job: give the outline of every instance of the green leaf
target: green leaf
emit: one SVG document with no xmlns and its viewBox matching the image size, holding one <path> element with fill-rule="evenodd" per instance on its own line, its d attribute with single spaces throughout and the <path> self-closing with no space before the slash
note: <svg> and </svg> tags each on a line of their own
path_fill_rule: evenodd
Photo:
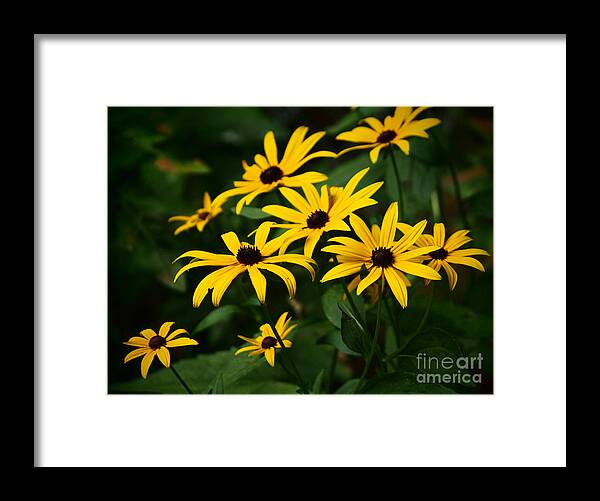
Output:
<svg viewBox="0 0 600 501">
<path fill-rule="evenodd" d="M 313 394 L 319 394 L 322 392 L 323 386 L 323 382 L 325 374 L 325 369 L 321 369 L 314 381 L 312 391 Z"/>
<path fill-rule="evenodd" d="M 339 284 L 335 284 L 327 289 L 321 298 L 322 306 L 325 316 L 331 323 L 333 325 L 339 329 L 341 328 L 341 311 L 338 304 L 343 295 L 343 287 Z"/>
<path fill-rule="evenodd" d="M 266 213 L 259 208 L 244 206 L 241 211 L 239 215 L 251 219 L 257 220 L 264 219 L 270 217 L 270 215 Z M 232 213 L 236 214 L 234 206 L 230 210 Z"/>
<path fill-rule="evenodd" d="M 340 330 L 335 329 L 330 331 L 319 339 L 319 343 L 327 344 L 333 346 L 339 350 L 340 352 L 355 356 L 359 356 L 360 354 L 348 348 L 342 339 Z"/>
<path fill-rule="evenodd" d="M 203 320 L 199 322 L 193 330 L 191 334 L 197 334 L 209 328 L 214 325 L 219 323 L 242 311 L 238 306 L 232 305 L 224 305 L 210 312 Z"/>
<path fill-rule="evenodd" d="M 370 350 L 370 344 L 368 336 L 362 328 L 357 320 L 350 311 L 347 311 L 345 303 L 340 303 L 339 306 L 342 312 L 341 323 L 341 336 L 345 345 L 351 350 L 366 356 Z"/>
<path fill-rule="evenodd" d="M 336 394 L 352 394 L 357 386 L 360 380 L 358 379 L 351 379 L 347 381 L 346 381 L 341 387 L 337 389 Z"/>
<path fill-rule="evenodd" d="M 369 380 L 360 393 L 375 394 L 453 394 L 455 392 L 449 388 L 440 384 L 434 383 L 422 383 L 417 380 L 417 374 L 401 371 L 381 375 Z"/>
<path fill-rule="evenodd" d="M 220 372 L 215 381 L 209 390 L 209 393 L 216 394 L 225 394 L 224 389 L 223 374 L 221 373 Z"/>
</svg>

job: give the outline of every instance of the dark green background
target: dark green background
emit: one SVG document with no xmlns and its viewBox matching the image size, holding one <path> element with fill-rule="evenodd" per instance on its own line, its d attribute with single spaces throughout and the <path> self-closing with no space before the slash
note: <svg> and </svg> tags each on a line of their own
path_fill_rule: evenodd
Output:
<svg viewBox="0 0 600 501">
<path fill-rule="evenodd" d="M 255 153 L 263 153 L 262 143 L 265 132 L 274 130 L 281 155 L 292 130 L 304 124 L 313 132 L 324 130 L 329 134 L 315 148 L 337 152 L 352 144 L 334 139 L 336 133 L 351 129 L 362 116 L 383 116 L 393 113 L 393 108 L 252 108 L 108 108 L 109 257 L 108 374 L 109 392 L 177 392 L 177 381 L 155 361 L 146 382 L 140 379 L 139 360 L 123 365 L 123 357 L 130 349 L 121 343 L 145 328 L 156 328 L 170 320 L 190 331 L 214 309 L 209 299 L 198 309 L 191 308 L 192 291 L 204 272 L 190 272 L 175 284 L 171 281 L 179 265 L 170 262 L 181 253 L 194 248 L 225 253 L 219 234 L 231 230 L 245 236 L 262 221 L 233 214 L 236 199 L 228 201 L 221 216 L 208 224 L 204 233 L 193 230 L 174 236 L 175 223 L 166 222 L 171 215 L 188 215 L 201 206 L 203 192 L 208 190 L 213 198 L 242 176 L 241 160 L 251 162 Z M 408 224 L 427 218 L 430 222 L 440 220 L 446 223 L 447 233 L 464 227 L 448 166 L 453 165 L 457 171 L 474 246 L 492 252 L 493 216 L 493 108 L 430 108 L 419 117 L 439 117 L 443 123 L 429 130 L 432 139 L 411 138 L 411 157 L 396 151 L 402 173 Z M 246 355 L 235 357 L 225 351 L 240 344 L 237 334 L 253 336 L 262 322 L 246 278 L 226 292 L 222 320 L 194 335 L 200 346 L 171 350 L 172 359 L 198 391 L 215 386 L 215 375 L 225 374 L 225 392 L 274 393 L 294 392 L 292 383 L 280 368 L 249 366 Z M 493 279 L 492 258 L 483 258 L 486 274 L 458 265 L 459 286 L 450 294 L 445 276 L 436 289 L 436 297 L 428 326 L 408 352 L 428 349 L 433 354 L 484 353 L 484 383 L 475 387 L 450 385 L 450 391 L 462 393 L 491 393 L 493 386 L 492 343 Z M 340 346 L 339 332 L 329 320 L 340 312 L 320 296 L 321 290 L 300 267 L 289 267 L 298 278 L 297 311 L 288 304 L 284 284 L 268 279 L 268 305 L 275 316 L 288 309 L 302 322 L 295 339 L 297 347 L 294 354 L 307 380 L 329 380 L 328 370 L 333 354 L 332 345 Z M 343 185 L 356 171 L 371 165 L 367 152 L 356 151 L 337 159 L 318 159 L 305 165 L 301 171 L 316 170 L 329 174 L 329 185 Z M 368 222 L 380 222 L 386 207 L 398 197 L 389 161 L 381 161 L 369 171 L 366 182 L 382 179 L 387 182 L 374 197 L 380 204 L 358 212 Z M 420 279 L 409 291 L 409 309 L 396 311 L 404 332 L 410 332 L 422 314 L 427 293 Z M 342 352 L 329 389 L 344 392 L 344 384 L 359 373 L 362 359 Z M 279 201 L 274 192 L 255 199 L 253 208 Z M 342 290 L 331 282 L 324 288 L 333 299 Z M 390 392 L 404 392 L 401 381 Z M 395 348 L 391 338 L 387 349 Z"/>
</svg>

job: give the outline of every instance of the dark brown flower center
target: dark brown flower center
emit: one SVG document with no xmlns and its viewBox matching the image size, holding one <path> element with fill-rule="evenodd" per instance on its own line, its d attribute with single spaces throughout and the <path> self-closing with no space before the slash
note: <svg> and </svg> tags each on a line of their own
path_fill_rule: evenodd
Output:
<svg viewBox="0 0 600 501">
<path fill-rule="evenodd" d="M 321 210 L 317 210 L 309 215 L 307 219 L 307 227 L 311 229 L 315 229 L 324 227 L 329 220 L 329 216 L 326 212 Z"/>
<path fill-rule="evenodd" d="M 387 143 L 391 142 L 394 138 L 396 138 L 397 134 L 395 131 L 391 130 L 386 130 L 382 132 L 381 132 L 377 140 L 378 143 Z"/>
<path fill-rule="evenodd" d="M 274 337 L 268 336 L 270 337 L 266 337 L 262 340 L 261 347 L 264 349 L 268 349 L 276 346 L 278 342 L 276 338 Z"/>
<path fill-rule="evenodd" d="M 149 348 L 156 350 L 160 348 L 161 347 L 166 345 L 166 339 L 161 336 L 157 335 L 152 337 L 149 341 Z"/>
<path fill-rule="evenodd" d="M 434 259 L 443 260 L 448 256 L 448 251 L 443 248 L 434 251 L 430 253 L 429 254 L 430 257 Z"/>
<path fill-rule="evenodd" d="M 394 261 L 394 257 L 390 249 L 382 247 L 378 247 L 373 250 L 371 258 L 374 266 L 386 268 L 392 265 Z"/>
<path fill-rule="evenodd" d="M 197 216 L 200 220 L 204 220 L 209 217 L 209 212 L 199 212 L 198 211 Z"/>
<path fill-rule="evenodd" d="M 236 255 L 237 261 L 241 264 L 248 265 L 252 265 L 256 264 L 261 261 L 262 261 L 263 257 L 260 252 L 256 247 L 252 246 L 241 246 L 238 251 Z"/>
<path fill-rule="evenodd" d="M 283 171 L 277 166 L 271 166 L 260 173 L 260 179 L 263 184 L 271 184 L 276 182 L 280 180 L 283 176 Z"/>
</svg>

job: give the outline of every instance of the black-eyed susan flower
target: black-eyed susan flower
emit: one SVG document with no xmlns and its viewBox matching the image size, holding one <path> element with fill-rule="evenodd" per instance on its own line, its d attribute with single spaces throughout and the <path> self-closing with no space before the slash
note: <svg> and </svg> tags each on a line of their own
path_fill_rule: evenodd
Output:
<svg viewBox="0 0 600 501">
<path fill-rule="evenodd" d="M 458 274 L 451 264 L 469 266 L 483 272 L 485 271 L 484 266 L 476 259 L 470 256 L 482 255 L 480 256 L 489 256 L 488 252 L 482 249 L 473 248 L 463 249 L 459 248 L 473 240 L 467 236 L 470 230 L 458 230 L 446 239 L 445 225 L 442 223 L 435 223 L 433 230 L 433 235 L 423 234 L 415 241 L 416 248 L 431 248 L 433 245 L 433 250 L 421 256 L 423 262 L 427 262 L 427 266 L 438 272 L 442 268 L 445 270 L 451 290 L 455 289 L 458 279 Z M 409 233 L 414 229 L 409 225 L 399 223 L 398 227 L 404 234 Z"/>
<path fill-rule="evenodd" d="M 181 268 L 175 276 L 174 282 L 185 272 L 197 267 L 214 266 L 220 268 L 203 278 L 196 288 L 193 297 L 193 306 L 198 308 L 211 288 L 213 306 L 218 306 L 222 297 L 229 286 L 236 277 L 242 273 L 247 272 L 260 302 L 264 304 L 266 295 L 266 279 L 260 270 L 265 270 L 276 275 L 282 279 L 287 287 L 290 297 L 294 297 L 296 290 L 296 283 L 294 275 L 288 270 L 276 263 L 284 263 L 300 265 L 309 271 L 314 281 L 315 271 L 311 265 L 316 264 L 314 260 L 298 254 L 283 254 L 271 256 L 279 249 L 283 242 L 281 235 L 267 242 L 270 230 L 274 223 L 270 222 L 263 222 L 255 233 L 254 245 L 241 241 L 233 231 L 220 235 L 231 254 L 218 254 L 197 250 L 189 251 L 178 257 L 175 261 L 188 257 L 193 259 L 189 263 Z"/>
<path fill-rule="evenodd" d="M 170 367 L 170 355 L 169 348 L 193 345 L 198 345 L 196 340 L 186 337 L 177 337 L 183 334 L 187 334 L 186 330 L 181 328 L 169 333 L 170 328 L 174 325 L 174 322 L 164 322 L 160 328 L 158 334 L 152 329 L 145 329 L 140 332 L 140 336 L 131 337 L 127 342 L 124 342 L 125 345 L 137 347 L 125 356 L 124 363 L 143 356 L 141 364 L 141 374 L 143 378 L 146 378 L 150 366 L 156 355 L 165 367 Z"/>
<path fill-rule="evenodd" d="M 332 230 L 351 231 L 344 220 L 348 215 L 361 208 L 379 203 L 370 197 L 382 186 L 383 182 L 376 182 L 354 193 L 359 182 L 368 172 L 370 168 L 366 168 L 354 175 L 344 188 L 322 186 L 320 194 L 313 185 L 306 185 L 302 187 L 304 197 L 294 190 L 286 188 L 281 188 L 281 193 L 295 209 L 277 205 L 271 205 L 263 207 L 263 211 L 287 222 L 275 226 L 288 229 L 283 235 L 284 242 L 281 248 L 283 252 L 294 241 L 305 238 L 304 256 L 311 257 L 317 243 L 323 234 Z"/>
<path fill-rule="evenodd" d="M 335 153 L 327 151 L 310 152 L 319 140 L 324 136 L 326 132 L 317 132 L 304 139 L 309 127 L 301 126 L 296 129 L 289 140 L 283 156 L 279 157 L 274 134 L 271 130 L 264 136 L 264 145 L 265 155 L 257 154 L 254 158 L 254 164 L 250 165 L 243 160 L 242 164 L 244 169 L 243 180 L 234 182 L 235 187 L 220 194 L 215 200 L 221 203 L 233 196 L 244 195 L 238 202 L 236 206 L 236 213 L 240 213 L 244 205 L 250 204 L 256 196 L 273 190 L 282 186 L 293 187 L 298 187 L 321 182 L 327 179 L 326 175 L 316 172 L 307 172 L 297 175 L 293 175 L 297 170 L 310 160 L 322 157 L 336 157 Z"/>
<path fill-rule="evenodd" d="M 442 122 L 438 118 L 414 119 L 427 107 L 419 107 L 414 110 L 410 107 L 396 107 L 394 114 L 390 116 L 386 116 L 383 123 L 375 117 L 368 117 L 362 120 L 368 126 L 359 126 L 350 131 L 344 132 L 336 136 L 336 139 L 357 143 L 366 143 L 347 148 L 338 153 L 338 157 L 353 150 L 370 149 L 370 159 L 375 165 L 381 149 L 394 145 L 401 149 L 408 156 L 411 146 L 406 138 L 413 136 L 428 138 L 426 130 Z"/>
<path fill-rule="evenodd" d="M 380 286 L 378 282 L 375 282 L 366 288 L 371 303 L 376 303 L 380 296 Z M 353 292 L 358 286 L 364 277 L 359 272 L 347 285 L 348 292 Z M 376 223 L 371 226 L 371 233 L 375 241 L 378 242 L 380 238 L 380 227 Z M 401 272 L 397 272 L 408 288 L 412 285 L 407 276 Z"/>
<path fill-rule="evenodd" d="M 202 232 L 209 221 L 213 219 L 223 211 L 221 207 L 222 201 L 219 201 L 219 205 L 211 201 L 211 196 L 205 191 L 203 199 L 203 207 L 199 209 L 193 214 L 189 216 L 173 216 L 168 219 L 169 222 L 183 222 L 185 223 L 177 227 L 174 233 L 175 235 L 195 227 L 198 231 Z"/>
<path fill-rule="evenodd" d="M 255 338 L 250 338 L 239 335 L 238 337 L 250 344 L 235 351 L 235 355 L 245 352 L 250 352 L 249 355 L 254 356 L 259 356 L 263 354 L 270 366 L 274 367 L 276 350 L 282 348 L 275 335 L 271 326 L 267 323 L 260 326 L 261 335 Z M 292 341 L 285 338 L 295 329 L 296 324 L 290 325 L 291 318 L 288 317 L 288 313 L 286 312 L 280 316 L 275 325 L 276 329 L 286 349 L 292 347 Z"/>
<path fill-rule="evenodd" d="M 412 231 L 405 235 L 400 240 L 395 241 L 398 220 L 398 207 L 396 201 L 389 206 L 385 215 L 377 238 L 369 229 L 362 219 L 352 213 L 350 217 L 350 224 L 360 241 L 347 237 L 334 237 L 329 240 L 342 245 L 332 245 L 324 247 L 323 251 L 336 254 L 340 263 L 327 272 L 320 281 L 323 282 L 359 273 L 362 267 L 366 267 L 368 274 L 357 286 L 357 294 L 361 294 L 366 288 L 381 278 L 383 288 L 387 282 L 400 305 L 406 308 L 408 301 L 408 293 L 404 273 L 424 278 L 436 280 L 441 279 L 439 273 L 432 268 L 416 262 L 415 259 L 434 250 L 435 246 L 410 249 L 424 230 L 427 222 L 423 220 L 414 227 Z"/>
</svg>

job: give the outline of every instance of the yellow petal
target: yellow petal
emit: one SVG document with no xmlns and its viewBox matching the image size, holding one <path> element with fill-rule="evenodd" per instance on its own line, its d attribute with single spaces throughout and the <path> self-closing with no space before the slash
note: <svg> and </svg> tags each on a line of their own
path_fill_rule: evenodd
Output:
<svg viewBox="0 0 600 501">
<path fill-rule="evenodd" d="M 409 261 L 396 261 L 393 266 L 398 269 L 406 273 L 431 280 L 440 280 L 441 278 L 438 272 L 437 272 L 430 267 L 422 264 L 416 263 Z"/>
<path fill-rule="evenodd" d="M 308 216 L 312 211 L 308 202 L 295 190 L 285 187 L 280 188 L 281 193 L 295 208 L 306 216 Z"/>
<path fill-rule="evenodd" d="M 330 245 L 322 248 L 322 251 L 339 255 L 350 257 L 356 260 L 367 261 L 371 259 L 371 253 L 363 250 L 366 249 L 363 244 L 363 247 L 358 253 L 355 247 L 351 247 L 339 245 Z"/>
<path fill-rule="evenodd" d="M 272 166 L 277 166 L 278 164 L 277 151 L 277 147 L 273 131 L 268 131 L 264 138 L 264 147 L 268 162 Z"/>
<path fill-rule="evenodd" d="M 168 349 L 164 346 L 161 346 L 156 352 L 157 358 L 161 361 L 164 366 L 168 368 L 170 365 L 170 354 Z"/>
<path fill-rule="evenodd" d="M 478 255 L 489 256 L 488 252 L 482 249 L 472 248 L 468 248 L 470 249 L 461 249 L 450 252 L 452 256 L 457 256 L 464 257 Z"/>
<path fill-rule="evenodd" d="M 393 245 L 392 252 L 395 254 L 403 252 L 411 247 L 417 240 L 423 232 L 427 224 L 427 220 L 422 220 L 414 226 L 410 232 L 406 234 L 397 242 Z"/>
<path fill-rule="evenodd" d="M 394 268 L 389 267 L 384 269 L 384 273 L 385 279 L 397 300 L 402 307 L 406 308 L 408 300 L 408 294 L 406 285 Z"/>
<path fill-rule="evenodd" d="M 157 335 L 155 331 L 152 329 L 145 329 L 140 332 L 140 333 L 144 338 L 148 339 L 148 340 Z"/>
<path fill-rule="evenodd" d="M 158 335 L 162 337 L 166 338 L 170 329 L 175 322 L 164 322 L 160 328 Z"/>
<path fill-rule="evenodd" d="M 350 214 L 350 224 L 356 234 L 360 239 L 365 244 L 368 249 L 373 249 L 378 246 L 373 237 L 367 226 L 362 219 L 354 214 Z"/>
<path fill-rule="evenodd" d="M 370 143 L 368 144 L 363 144 L 355 146 L 350 147 L 338 152 L 337 157 L 339 157 L 351 151 L 358 150 L 366 149 L 370 149 L 374 148 L 376 143 Z"/>
<path fill-rule="evenodd" d="M 361 281 L 357 288 L 357 295 L 360 295 L 364 290 L 375 282 L 381 277 L 382 273 L 382 267 L 373 266 L 370 271 L 368 275 Z"/>
<path fill-rule="evenodd" d="M 215 284 L 213 288 L 212 297 L 212 302 L 215 307 L 218 307 L 223 296 L 233 280 L 240 274 L 244 272 L 246 268 L 244 265 L 238 265 L 238 266 L 230 268 L 230 270 L 221 277 Z"/>
<path fill-rule="evenodd" d="M 301 187 L 304 193 L 312 212 L 320 209 L 320 198 L 319 194 L 316 189 L 312 184 L 308 184 Z"/>
<path fill-rule="evenodd" d="M 167 341 L 173 339 L 177 336 L 181 334 L 187 333 L 187 331 L 185 329 L 181 328 L 179 329 L 177 329 L 169 334 L 166 338 Z"/>
<path fill-rule="evenodd" d="M 260 263 L 256 266 L 261 269 L 264 269 L 273 273 L 280 277 L 284 282 L 288 290 L 289 296 L 291 298 L 295 297 L 296 291 L 296 282 L 294 277 L 292 273 L 288 270 L 280 266 L 273 264 L 264 263 Z"/>
<path fill-rule="evenodd" d="M 304 267 L 310 274 L 313 281 L 316 276 L 314 268 L 309 263 L 315 263 L 312 259 L 308 259 L 304 256 L 296 254 L 280 254 L 282 255 L 272 256 L 267 258 L 263 260 L 263 263 L 269 264 L 274 263 L 290 263 L 298 265 Z"/>
<path fill-rule="evenodd" d="M 263 222 L 258 228 L 255 235 L 255 245 L 259 250 L 263 248 L 268 238 L 271 227 L 276 223 L 270 222 Z"/>
<path fill-rule="evenodd" d="M 403 139 L 396 139 L 392 141 L 392 143 L 398 146 L 404 154 L 408 156 L 410 152 L 410 144 L 407 140 Z"/>
<path fill-rule="evenodd" d="M 377 133 L 381 133 L 383 130 L 383 125 L 380 120 L 375 117 L 368 117 L 361 120 L 366 123 Z"/>
<path fill-rule="evenodd" d="M 388 208 L 384 216 L 380 232 L 379 247 L 391 247 L 394 241 L 397 228 L 398 218 L 398 206 L 397 202 L 392 202 Z"/>
<path fill-rule="evenodd" d="M 471 257 L 466 257 L 456 256 L 453 254 L 447 256 L 446 261 L 449 263 L 465 265 L 476 269 L 483 272 L 485 271 L 484 266 L 477 260 Z"/>
<path fill-rule="evenodd" d="M 220 278 L 231 270 L 232 266 L 228 266 L 214 271 L 206 276 L 201 281 L 196 288 L 194 292 L 193 299 L 193 307 L 197 308 L 202 302 L 207 294 L 209 289 L 213 288 Z"/>
<path fill-rule="evenodd" d="M 387 147 L 387 144 L 379 144 L 373 148 L 369 153 L 369 156 L 372 163 L 375 164 L 377 163 L 380 151 L 382 148 Z"/>
<path fill-rule="evenodd" d="M 373 129 L 363 126 L 359 126 L 350 131 L 344 132 L 337 135 L 336 138 L 338 140 L 342 140 L 357 143 L 372 143 L 376 142 L 378 135 Z"/>
<path fill-rule="evenodd" d="M 298 211 L 291 209 L 287 207 L 276 205 L 269 205 L 262 208 L 262 210 L 268 214 L 272 215 L 286 221 L 297 223 L 306 224 L 306 215 Z"/>
<path fill-rule="evenodd" d="M 284 155 L 281 161 L 281 164 L 286 165 L 291 157 L 292 157 L 296 149 L 303 143 L 305 135 L 308 131 L 308 127 L 304 126 L 299 126 L 293 133 L 289 140 L 285 150 Z"/>
<path fill-rule="evenodd" d="M 270 366 L 274 368 L 275 362 L 275 348 L 272 347 L 264 351 L 265 358 Z"/>
<path fill-rule="evenodd" d="M 234 354 L 235 355 L 248 351 L 252 351 L 257 350 L 256 346 L 252 345 L 250 346 L 245 346 L 238 349 Z"/>
<path fill-rule="evenodd" d="M 167 341 L 166 346 L 167 348 L 180 347 L 185 346 L 198 345 L 198 342 L 196 340 L 189 338 L 176 338 L 178 339 L 174 339 Z"/>
<path fill-rule="evenodd" d="M 322 277 L 321 282 L 323 282 L 343 277 L 354 274 L 359 272 L 364 262 L 351 262 L 349 263 L 343 263 L 335 266 L 330 270 Z"/>
<path fill-rule="evenodd" d="M 129 346 L 144 347 L 148 348 L 148 341 L 145 337 L 141 337 L 137 336 L 138 337 L 132 337 L 126 342 L 124 344 Z"/>
<path fill-rule="evenodd" d="M 288 318 L 289 313 L 287 312 L 283 312 L 279 317 L 276 322 L 275 327 L 280 334 L 281 338 L 282 337 L 285 330 L 285 326 L 287 322 L 291 319 Z"/>
<path fill-rule="evenodd" d="M 124 359 L 124 363 L 126 363 L 134 359 L 144 355 L 150 351 L 150 349 L 148 348 L 138 348 L 134 350 L 133 350 L 126 355 Z"/>
<path fill-rule="evenodd" d="M 331 242 L 335 242 L 340 244 L 348 248 L 348 251 L 369 258 L 372 252 L 372 249 L 367 247 L 364 243 L 356 240 L 349 237 L 340 236 L 338 237 L 333 237 L 328 240 Z"/>
<path fill-rule="evenodd" d="M 393 129 L 396 130 L 399 128 L 410 113 L 413 107 L 396 107 L 390 124 Z"/>
<path fill-rule="evenodd" d="M 337 154 L 332 152 L 326 151 L 318 151 L 306 156 L 301 160 L 296 163 L 295 165 L 291 166 L 289 165 L 285 167 L 285 171 L 287 175 L 291 174 L 308 162 L 316 158 L 336 158 Z"/>
<path fill-rule="evenodd" d="M 260 302 L 264 304 L 266 295 L 266 280 L 264 276 L 256 266 L 248 266 L 247 269 L 253 286 L 256 292 L 258 298 Z"/>
<path fill-rule="evenodd" d="M 435 223 L 434 225 L 433 234 L 434 244 L 441 248 L 442 247 L 444 246 L 445 240 L 445 227 L 443 223 Z"/>
<path fill-rule="evenodd" d="M 221 235 L 221 237 L 229 251 L 235 256 L 237 253 L 241 245 L 238 236 L 233 232 L 228 232 Z"/>
<path fill-rule="evenodd" d="M 446 273 L 448 277 L 450 288 L 450 290 L 454 290 L 455 287 L 457 283 L 458 277 L 457 273 L 456 272 L 452 266 L 445 261 L 441 261 L 441 264 L 446 272 Z"/>
<path fill-rule="evenodd" d="M 307 237 L 305 241 L 304 250 L 304 255 L 307 257 L 312 257 L 313 252 L 316 245 L 321 237 L 323 233 L 323 229 L 315 229 L 310 232 Z"/>
<path fill-rule="evenodd" d="M 142 359 L 141 366 L 141 374 L 144 379 L 146 379 L 149 368 L 153 360 L 156 353 L 153 349 L 152 351 L 147 352 Z"/>
</svg>

